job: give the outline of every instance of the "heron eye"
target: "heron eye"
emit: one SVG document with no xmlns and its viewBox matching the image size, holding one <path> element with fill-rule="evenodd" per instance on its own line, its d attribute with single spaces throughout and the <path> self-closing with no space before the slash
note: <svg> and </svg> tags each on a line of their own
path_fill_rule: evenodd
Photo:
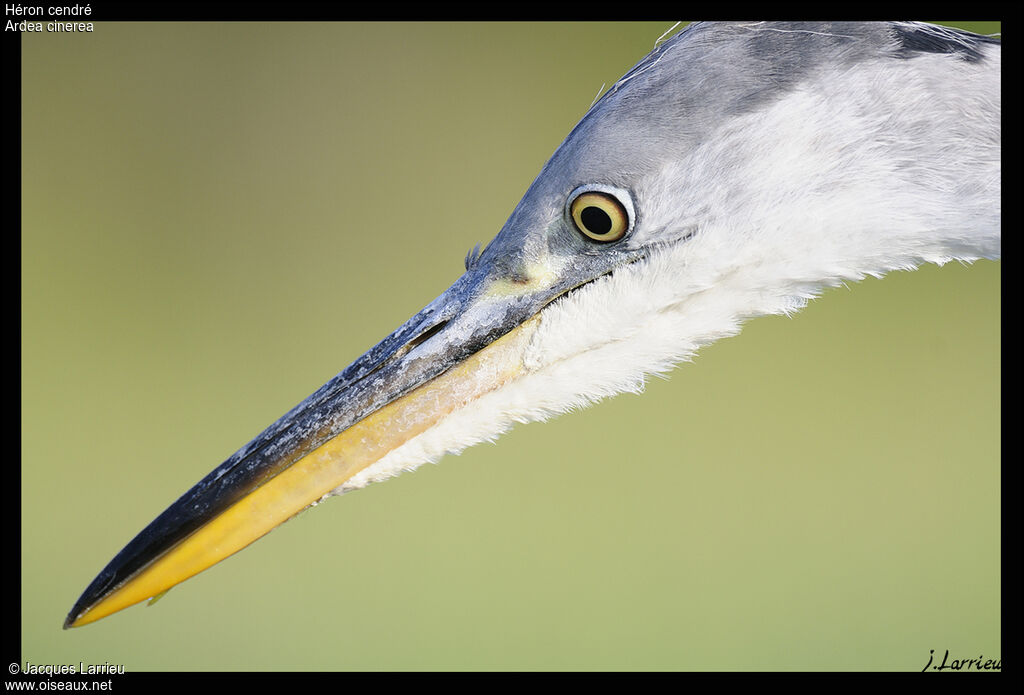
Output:
<svg viewBox="0 0 1024 695">
<path fill-rule="evenodd" d="M 575 225 L 579 231 L 591 239 L 602 242 L 616 241 L 624 236 L 629 226 L 629 218 L 626 210 L 615 196 L 602 192 L 587 192 L 581 194 L 573 200 L 570 206 L 570 213 Z"/>
</svg>

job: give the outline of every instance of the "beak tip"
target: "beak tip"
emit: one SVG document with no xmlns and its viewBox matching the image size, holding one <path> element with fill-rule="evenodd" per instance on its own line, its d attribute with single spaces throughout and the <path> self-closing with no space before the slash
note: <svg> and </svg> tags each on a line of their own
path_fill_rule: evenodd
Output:
<svg viewBox="0 0 1024 695">
<path fill-rule="evenodd" d="M 66 630 L 81 626 L 83 617 L 88 611 L 88 606 L 83 606 L 80 600 L 79 602 L 75 604 L 67 615 L 63 623 L 63 629 Z"/>
</svg>

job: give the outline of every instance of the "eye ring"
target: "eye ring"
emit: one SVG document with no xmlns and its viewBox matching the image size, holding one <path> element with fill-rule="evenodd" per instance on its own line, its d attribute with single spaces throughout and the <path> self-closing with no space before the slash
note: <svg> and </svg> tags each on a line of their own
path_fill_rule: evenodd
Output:
<svg viewBox="0 0 1024 695">
<path fill-rule="evenodd" d="M 570 196 L 567 208 L 568 217 L 579 232 L 591 240 L 603 243 L 618 241 L 631 230 L 633 222 L 632 206 L 628 196 L 619 190 L 604 186 L 591 185 L 578 187 Z"/>
</svg>

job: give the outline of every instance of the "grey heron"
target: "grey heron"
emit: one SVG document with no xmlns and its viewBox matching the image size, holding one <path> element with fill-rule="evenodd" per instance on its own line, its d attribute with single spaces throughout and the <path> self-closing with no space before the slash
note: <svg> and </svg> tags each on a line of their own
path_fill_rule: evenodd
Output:
<svg viewBox="0 0 1024 695">
<path fill-rule="evenodd" d="M 999 49 L 992 39 L 911 23 L 807 25 L 740 23 L 692 26 L 657 48 L 602 96 L 551 158 L 493 243 L 466 258 L 466 274 L 438 299 L 222 464 L 131 542 L 93 582 L 69 614 L 66 626 L 85 624 L 161 592 L 242 547 L 332 491 L 345 492 L 502 433 L 514 422 L 538 419 L 623 391 L 638 390 L 647 374 L 663 372 L 714 340 L 735 333 L 747 317 L 795 311 L 824 287 L 923 263 L 999 257 Z"/>
</svg>

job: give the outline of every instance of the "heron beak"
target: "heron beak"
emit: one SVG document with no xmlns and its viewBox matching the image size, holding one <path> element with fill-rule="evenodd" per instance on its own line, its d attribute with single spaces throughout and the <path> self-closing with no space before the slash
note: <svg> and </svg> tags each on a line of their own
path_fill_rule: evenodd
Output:
<svg viewBox="0 0 1024 695">
<path fill-rule="evenodd" d="M 91 583 L 68 614 L 64 628 L 82 626 L 160 594 L 238 551 L 339 488 L 376 461 L 481 396 L 513 380 L 523 370 L 522 354 L 539 321 L 538 312 L 551 298 L 534 294 L 531 298 L 493 291 L 494 282 L 483 282 L 467 273 L 449 290 L 253 440 L 187 492 L 132 540 Z"/>
</svg>

